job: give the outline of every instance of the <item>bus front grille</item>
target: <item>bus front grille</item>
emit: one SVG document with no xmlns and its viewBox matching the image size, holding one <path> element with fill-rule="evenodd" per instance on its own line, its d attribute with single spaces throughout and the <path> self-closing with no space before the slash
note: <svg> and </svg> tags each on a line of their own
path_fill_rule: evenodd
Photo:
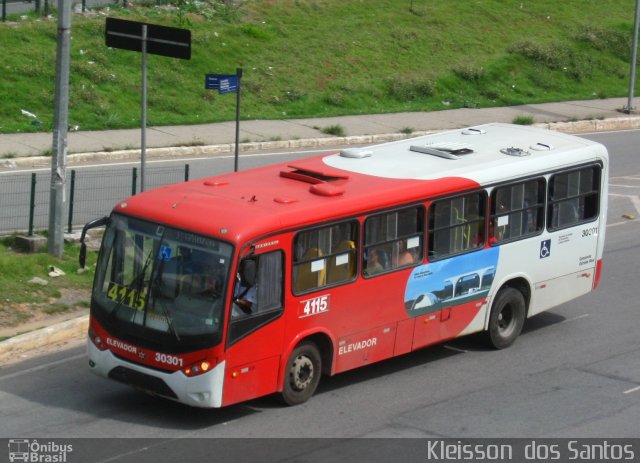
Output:
<svg viewBox="0 0 640 463">
<path fill-rule="evenodd" d="M 139 372 L 123 366 L 119 366 L 112 369 L 108 375 L 109 378 L 155 394 L 175 399 L 177 399 L 177 395 L 175 393 L 162 379 L 143 373 Z"/>
</svg>

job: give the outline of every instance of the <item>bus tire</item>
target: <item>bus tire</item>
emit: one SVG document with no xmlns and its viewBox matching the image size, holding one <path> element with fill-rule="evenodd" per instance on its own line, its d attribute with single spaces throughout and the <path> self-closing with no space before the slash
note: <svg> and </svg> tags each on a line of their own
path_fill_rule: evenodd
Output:
<svg viewBox="0 0 640 463">
<path fill-rule="evenodd" d="M 307 401 L 314 393 L 320 381 L 322 365 L 320 353 L 316 345 L 312 342 L 303 342 L 296 347 L 291 354 L 286 366 L 283 390 L 281 394 L 281 398 L 284 403 L 288 405 L 296 405 Z"/>
<path fill-rule="evenodd" d="M 486 333 L 488 344 L 496 349 L 503 349 L 508 347 L 513 344 L 521 332 L 524 324 L 526 309 L 526 305 L 524 297 L 521 292 L 516 289 L 509 287 L 505 287 L 499 291 L 492 305 L 488 328 Z"/>
</svg>

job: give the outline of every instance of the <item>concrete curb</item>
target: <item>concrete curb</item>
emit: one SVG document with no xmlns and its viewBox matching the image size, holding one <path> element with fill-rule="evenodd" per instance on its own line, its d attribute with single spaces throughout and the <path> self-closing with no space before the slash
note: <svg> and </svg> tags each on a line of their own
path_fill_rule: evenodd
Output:
<svg viewBox="0 0 640 463">
<path fill-rule="evenodd" d="M 46 347 L 58 343 L 66 342 L 75 338 L 79 339 L 87 334 L 89 315 L 85 315 L 80 317 L 56 324 L 30 332 L 12 337 L 4 341 L 0 342 L 0 364 L 4 363 L 7 359 L 15 357 L 29 351 Z"/>
<path fill-rule="evenodd" d="M 301 148 L 317 148 L 358 144 L 381 143 L 438 132 L 434 131 L 414 132 L 408 135 L 400 133 L 339 137 L 327 137 L 278 141 L 251 142 L 239 144 L 239 153 L 252 152 L 262 150 L 294 149 Z M 154 148 L 147 148 L 146 152 L 147 158 L 172 158 L 188 156 L 212 156 L 232 154 L 235 150 L 235 144 L 230 144 Z M 105 152 L 105 151 L 69 154 L 66 159 L 69 164 L 94 161 L 115 160 L 126 160 L 140 157 L 140 149 L 138 149 Z M 3 164 L 19 167 L 32 167 L 36 165 L 47 165 L 51 158 L 46 156 L 17 157 L 6 161 Z"/>
<path fill-rule="evenodd" d="M 436 129 L 427 131 L 417 131 L 409 134 L 395 133 L 338 137 L 328 137 L 243 143 L 239 144 L 239 152 L 244 153 L 262 150 L 268 150 L 329 147 L 377 143 L 382 143 L 431 134 L 450 129 Z M 640 129 L 640 116 L 627 116 L 617 118 L 599 119 L 564 122 L 536 123 L 533 126 L 555 131 L 570 133 L 582 133 L 615 130 Z M 152 148 L 148 148 L 146 153 L 149 158 L 170 158 L 192 156 L 213 156 L 233 154 L 236 146 L 232 143 L 211 145 Z M 126 160 L 139 157 L 140 149 L 105 152 L 107 151 L 70 154 L 66 158 L 69 164 L 94 161 L 113 160 Z M 41 156 L 35 157 L 22 157 L 6 160 L 4 164 L 19 167 L 32 167 L 36 165 L 48 165 L 51 157 Z"/>
</svg>

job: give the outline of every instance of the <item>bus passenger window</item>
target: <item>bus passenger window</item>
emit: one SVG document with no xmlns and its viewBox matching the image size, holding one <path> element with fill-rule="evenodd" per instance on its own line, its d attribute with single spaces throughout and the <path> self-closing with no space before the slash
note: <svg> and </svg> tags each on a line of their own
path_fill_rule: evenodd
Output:
<svg viewBox="0 0 640 463">
<path fill-rule="evenodd" d="M 600 166 L 594 165 L 581 169 L 557 174 L 551 177 L 549 183 L 548 208 L 548 226 L 550 230 L 564 228 L 595 219 L 598 214 L 600 179 Z"/>
<path fill-rule="evenodd" d="M 422 262 L 423 251 L 424 210 L 420 205 L 401 210 L 369 217 L 365 222 L 365 251 L 363 255 L 363 272 L 365 276 L 372 276 L 392 270 L 412 266 Z"/>
<path fill-rule="evenodd" d="M 503 242 L 512 241 L 540 233 L 544 226 L 544 205 L 545 183 L 544 179 L 536 179 L 496 188 L 491 192 L 490 243 L 495 244 Z"/>
<path fill-rule="evenodd" d="M 294 293 L 299 294 L 331 285 L 351 281 L 356 277 L 357 248 L 357 239 L 358 231 L 357 222 L 346 222 L 318 229 L 302 232 L 297 235 L 294 242 L 293 283 Z"/>
<path fill-rule="evenodd" d="M 485 210 L 486 196 L 484 191 L 463 196 L 435 201 L 430 207 L 429 222 L 429 257 L 433 260 L 441 259 L 446 257 L 482 247 L 485 241 Z"/>
</svg>

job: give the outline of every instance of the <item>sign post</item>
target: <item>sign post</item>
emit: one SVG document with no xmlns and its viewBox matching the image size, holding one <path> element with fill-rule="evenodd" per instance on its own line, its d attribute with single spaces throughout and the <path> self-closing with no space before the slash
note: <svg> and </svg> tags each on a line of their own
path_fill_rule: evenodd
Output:
<svg viewBox="0 0 640 463">
<path fill-rule="evenodd" d="M 62 258 L 64 250 L 64 224 L 63 215 L 65 199 L 67 141 L 68 121 L 70 60 L 71 22 L 71 0 L 58 0 L 58 22 L 55 97 L 54 128 L 52 147 L 49 220 L 48 253 L 54 256 Z"/>
<path fill-rule="evenodd" d="M 240 85 L 243 72 L 242 68 L 236 68 L 236 75 L 218 74 L 205 74 L 205 89 L 217 89 L 219 94 L 236 93 L 236 119 L 235 142 L 234 173 L 238 171 L 239 157 L 239 137 L 240 115 L 240 93 L 241 85 Z"/>
<path fill-rule="evenodd" d="M 142 96 L 141 101 L 141 150 L 140 191 L 145 191 L 146 138 L 147 112 L 147 53 L 188 60 L 191 56 L 191 31 L 183 29 L 112 18 L 106 18 L 105 44 L 109 47 L 142 52 L 141 77 Z"/>
</svg>

